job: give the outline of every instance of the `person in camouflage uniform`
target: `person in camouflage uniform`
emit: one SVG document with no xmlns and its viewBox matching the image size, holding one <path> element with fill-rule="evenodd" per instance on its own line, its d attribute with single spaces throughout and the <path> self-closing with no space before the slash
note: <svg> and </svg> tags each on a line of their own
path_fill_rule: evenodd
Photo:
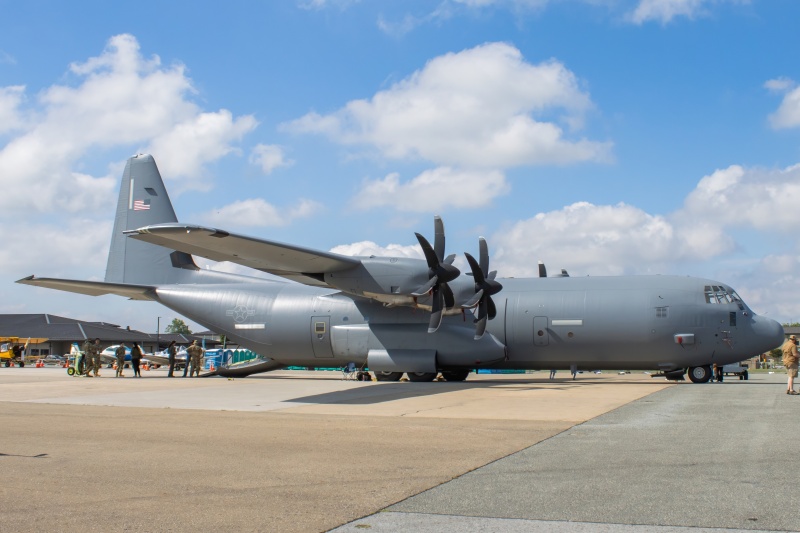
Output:
<svg viewBox="0 0 800 533">
<path fill-rule="evenodd" d="M 194 340 L 191 346 L 187 350 L 187 354 L 189 355 L 191 364 L 190 377 L 194 377 L 195 371 L 198 378 L 200 374 L 200 368 L 204 351 L 199 345 L 197 340 Z"/>
<path fill-rule="evenodd" d="M 99 346 L 100 342 L 99 338 L 96 338 L 93 343 L 88 339 L 86 339 L 83 345 L 83 349 L 85 361 L 85 375 L 88 377 L 92 377 L 92 372 L 95 377 L 99 377 L 100 362 L 100 358 L 99 354 L 100 350 Z"/>
<path fill-rule="evenodd" d="M 126 350 L 124 343 L 117 348 L 115 353 L 117 361 L 116 377 L 125 377 L 123 373 L 124 366 L 125 362 Z"/>
</svg>

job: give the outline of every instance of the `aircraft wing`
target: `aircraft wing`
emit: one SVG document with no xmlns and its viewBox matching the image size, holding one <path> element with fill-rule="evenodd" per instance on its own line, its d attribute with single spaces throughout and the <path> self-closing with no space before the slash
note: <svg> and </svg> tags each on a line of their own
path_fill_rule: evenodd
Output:
<svg viewBox="0 0 800 533">
<path fill-rule="evenodd" d="M 162 353 L 144 354 L 142 358 L 152 362 L 161 365 L 169 365 L 169 356 Z M 181 363 L 186 362 L 186 355 L 176 355 L 175 359 L 176 363 Z"/>
<path fill-rule="evenodd" d="M 182 252 L 195 255 L 216 261 L 227 261 L 303 283 L 307 285 L 328 286 L 322 279 L 322 274 L 340 271 L 355 267 L 361 263 L 359 259 L 328 252 L 319 251 L 303 247 L 234 234 L 222 230 L 178 223 L 149 226 L 126 232 L 132 238 L 159 245 Z"/>
<path fill-rule="evenodd" d="M 75 280 L 52 278 L 38 278 L 33 275 L 19 280 L 18 279 L 17 283 L 60 290 L 94 296 L 99 296 L 109 294 L 113 294 L 129 298 L 133 300 L 152 300 L 151 296 L 156 288 L 152 286 Z"/>
</svg>

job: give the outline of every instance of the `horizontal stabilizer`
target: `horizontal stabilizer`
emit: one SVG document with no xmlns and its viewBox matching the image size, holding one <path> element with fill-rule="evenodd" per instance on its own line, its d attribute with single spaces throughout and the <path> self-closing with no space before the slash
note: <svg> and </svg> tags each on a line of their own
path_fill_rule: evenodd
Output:
<svg viewBox="0 0 800 533">
<path fill-rule="evenodd" d="M 155 293 L 155 287 L 151 286 L 116 283 L 86 281 L 51 278 L 38 278 L 34 276 L 30 276 L 16 281 L 18 283 L 41 287 L 94 296 L 100 296 L 108 294 L 112 294 L 121 296 L 136 300 L 152 300 Z"/>
<path fill-rule="evenodd" d="M 360 264 L 360 259 L 298 246 L 233 234 L 222 230 L 178 223 L 149 226 L 125 232 L 131 238 L 166 247 L 171 249 L 217 261 L 227 261 L 303 283 L 308 285 L 328 286 L 321 278 L 322 274 L 350 269 Z"/>
</svg>

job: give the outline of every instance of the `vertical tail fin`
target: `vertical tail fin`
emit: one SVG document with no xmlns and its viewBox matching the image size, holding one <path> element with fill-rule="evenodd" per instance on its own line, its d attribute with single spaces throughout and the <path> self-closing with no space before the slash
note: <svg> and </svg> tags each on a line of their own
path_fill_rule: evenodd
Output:
<svg viewBox="0 0 800 533">
<path fill-rule="evenodd" d="M 122 232 L 149 225 L 177 222 L 177 218 L 154 159 L 151 155 L 138 155 L 128 159 L 122 178 L 105 278 L 105 282 L 140 284 L 166 284 L 180 282 L 188 277 L 189 271 L 198 270 L 190 255 L 129 238 Z"/>
</svg>

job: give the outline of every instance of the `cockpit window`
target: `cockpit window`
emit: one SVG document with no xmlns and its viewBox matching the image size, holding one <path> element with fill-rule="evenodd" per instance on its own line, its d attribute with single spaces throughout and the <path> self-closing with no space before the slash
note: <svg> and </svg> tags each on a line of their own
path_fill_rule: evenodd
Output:
<svg viewBox="0 0 800 533">
<path fill-rule="evenodd" d="M 736 303 L 740 310 L 744 309 L 743 302 L 736 292 L 730 289 L 727 289 L 722 286 L 704 286 L 705 303 L 718 304 L 727 304 Z"/>
</svg>

